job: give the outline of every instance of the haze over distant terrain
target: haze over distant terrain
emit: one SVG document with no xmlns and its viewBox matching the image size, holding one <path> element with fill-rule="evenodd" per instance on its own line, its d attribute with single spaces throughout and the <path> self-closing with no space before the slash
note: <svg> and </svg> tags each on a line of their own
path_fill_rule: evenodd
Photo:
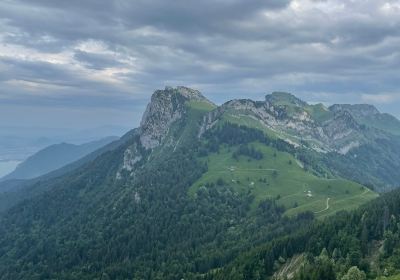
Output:
<svg viewBox="0 0 400 280">
<path fill-rule="evenodd" d="M 17 179 L 28 179 L 38 177 L 60 168 L 77 160 L 106 145 L 120 138 L 110 136 L 99 140 L 77 145 L 67 143 L 63 143 L 51 145 L 39 151 L 17 166 L 14 171 L 2 178 L 0 176 L 0 180 Z"/>
<path fill-rule="evenodd" d="M 68 0 L 0 0 L 0 280 L 21 279 L 84 279 L 303 280 L 400 280 L 400 0 L 173 0 Z"/>
<path fill-rule="evenodd" d="M 130 128 L 116 125 L 95 127 L 88 129 L 71 128 L 43 127 L 42 125 L 29 127 L 23 123 L 16 126 L 0 126 L 0 177 L 5 175 L 14 170 L 17 165 L 38 151 L 50 145 L 58 144 L 63 142 L 67 142 L 73 144 L 81 144 L 92 141 L 98 140 L 105 137 L 112 136 L 121 136 L 127 132 Z"/>
<path fill-rule="evenodd" d="M 359 279 L 380 280 L 382 275 L 399 276 L 400 238 L 399 218 L 400 183 L 400 121 L 389 114 L 380 113 L 373 105 L 310 104 L 289 93 L 277 92 L 266 95 L 263 100 L 235 99 L 218 106 L 196 90 L 183 86 L 175 88 L 169 87 L 155 91 L 138 127 L 133 129 L 119 139 L 64 167 L 38 177 L 24 180 L 7 180 L 0 182 L 0 253 L 0 279 L 31 279 L 37 276 L 44 279 L 147 279 L 190 279 L 241 280 L 245 279 L 340 280 Z M 54 155 L 65 154 L 65 145 L 58 145 L 38 153 L 23 165 L 32 171 L 41 162 Z"/>
<path fill-rule="evenodd" d="M 173 0 L 68 0 L 0 0 L 0 280 L 37 279 L 78 279 L 309 280 L 400 280 L 400 0 Z"/>
</svg>

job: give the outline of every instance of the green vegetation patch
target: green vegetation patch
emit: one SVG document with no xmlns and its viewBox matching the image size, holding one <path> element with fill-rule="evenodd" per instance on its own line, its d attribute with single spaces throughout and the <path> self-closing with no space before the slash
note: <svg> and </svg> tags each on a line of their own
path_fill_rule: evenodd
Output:
<svg viewBox="0 0 400 280">
<path fill-rule="evenodd" d="M 204 112 L 208 112 L 216 108 L 217 106 L 209 102 L 203 101 L 198 101 L 192 100 L 187 102 L 188 105 L 191 109 Z"/>
<path fill-rule="evenodd" d="M 208 165 L 208 171 L 196 182 L 189 188 L 189 193 L 192 197 L 200 187 L 213 185 L 227 185 L 237 192 L 244 193 L 251 193 L 254 197 L 253 208 L 266 199 L 275 199 L 287 209 L 286 214 L 293 215 L 307 211 L 312 211 L 320 218 L 342 210 L 352 209 L 378 196 L 374 192 L 361 185 L 354 182 L 342 179 L 327 179 L 316 176 L 304 170 L 301 163 L 289 153 L 281 152 L 276 149 L 257 142 L 253 142 L 247 145 L 258 152 L 262 153 L 263 157 L 258 159 L 248 156 L 238 155 L 239 145 L 221 148 L 219 153 L 213 153 L 203 159 Z"/>
<path fill-rule="evenodd" d="M 311 115 L 313 119 L 318 121 L 321 122 L 327 121 L 333 117 L 333 113 L 326 108 L 323 104 L 316 104 L 314 105 L 309 105 L 305 107 L 305 110 Z"/>
<path fill-rule="evenodd" d="M 263 125 L 260 121 L 248 115 L 234 113 L 227 112 L 223 114 L 221 124 L 225 122 L 227 122 L 241 126 L 245 126 L 251 128 L 257 129 L 262 131 L 272 139 L 277 139 L 278 137 L 275 131 L 272 130 Z"/>
</svg>

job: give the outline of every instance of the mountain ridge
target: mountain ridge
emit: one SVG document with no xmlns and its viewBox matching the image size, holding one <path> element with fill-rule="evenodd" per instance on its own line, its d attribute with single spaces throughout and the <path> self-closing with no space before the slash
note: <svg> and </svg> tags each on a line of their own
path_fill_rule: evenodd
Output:
<svg viewBox="0 0 400 280">
<path fill-rule="evenodd" d="M 176 88 L 168 87 L 163 90 L 158 90 L 154 92 L 144 114 L 140 125 L 141 135 L 140 139 L 143 146 L 148 149 L 152 149 L 160 145 L 161 142 L 168 132 L 168 129 L 171 124 L 182 117 L 186 110 L 184 103 L 188 101 L 201 101 L 212 104 L 212 103 L 203 96 L 199 91 L 188 88 L 186 87 L 180 86 Z"/>
<path fill-rule="evenodd" d="M 255 101 L 248 99 L 237 99 L 228 101 L 217 108 L 215 112 L 210 112 L 205 121 L 204 127 L 209 127 L 217 118 L 221 118 L 225 113 L 240 116 L 250 117 L 254 119 L 267 129 L 270 129 L 292 143 L 294 142 L 301 146 L 301 140 L 317 140 L 317 143 L 312 143 L 314 148 L 318 150 L 327 152 L 334 151 L 345 154 L 352 148 L 357 146 L 369 140 L 373 140 L 377 138 L 387 138 L 386 131 L 377 132 L 375 127 L 366 130 L 364 123 L 360 123 L 348 110 L 329 110 L 329 108 L 324 112 L 319 112 L 320 115 L 325 113 L 324 117 L 317 116 L 312 110 L 316 108 L 321 109 L 320 105 L 309 105 L 305 102 L 298 99 L 292 95 L 285 93 L 284 99 L 278 99 L 276 94 L 266 95 L 266 102 L 260 101 Z M 286 139 L 285 134 L 298 137 L 297 141 L 292 137 Z M 287 96 L 292 98 L 291 102 L 287 103 Z M 282 96 L 281 92 L 278 96 Z"/>
<path fill-rule="evenodd" d="M 0 179 L 1 181 L 13 179 L 31 179 L 45 174 L 58 169 L 71 163 L 104 146 L 119 138 L 111 136 L 94 141 L 78 145 L 66 143 L 54 144 L 44 148 L 26 159 L 26 160 L 18 165 L 14 171 Z"/>
<path fill-rule="evenodd" d="M 208 100 L 198 91 L 183 87 L 172 88 L 168 86 L 164 89 L 155 91 L 144 115 L 139 129 L 140 141 L 131 147 L 132 150 L 127 151 L 124 165 L 130 169 L 128 162 L 134 164 L 144 158 L 136 151 L 141 147 L 145 150 L 151 151 L 160 147 L 165 139 L 169 139 L 169 146 L 175 146 L 179 143 L 179 139 L 172 135 L 170 129 L 174 127 L 174 123 L 185 122 L 190 108 L 190 102 L 199 102 L 209 106 L 202 115 L 197 134 L 200 139 L 206 132 L 222 122 L 231 122 L 248 126 L 262 130 L 270 136 L 281 139 L 296 148 L 309 149 L 317 154 L 322 155 L 329 166 L 339 170 L 337 174 L 369 185 L 371 180 L 380 188 L 393 188 L 395 180 L 387 181 L 387 176 L 383 179 L 379 172 L 373 172 L 367 176 L 367 180 L 363 179 L 364 171 L 356 167 L 357 155 L 365 152 L 365 147 L 379 146 L 384 141 L 389 144 L 390 149 L 380 151 L 381 162 L 385 162 L 385 158 L 392 158 L 390 154 L 398 147 L 400 140 L 396 134 L 396 130 L 382 129 L 373 122 L 370 126 L 367 120 L 361 118 L 360 116 L 384 116 L 374 106 L 361 104 L 351 105 L 333 105 L 328 108 L 320 104 L 310 105 L 289 93 L 277 92 L 267 95 L 264 101 L 255 101 L 248 99 L 234 99 L 217 106 Z M 344 168 L 335 164 L 338 160 L 346 163 Z M 347 173 L 350 167 L 353 175 Z M 400 162 L 396 161 L 395 166 L 400 166 Z M 367 161 L 373 155 L 368 155 Z"/>
<path fill-rule="evenodd" d="M 380 168 L 361 165 L 377 152 L 372 149 L 373 142 L 350 149 L 345 155 L 335 151 L 321 152 L 310 144 L 310 140 L 293 137 L 293 142 L 288 136 L 277 133 L 276 127 L 291 122 L 294 127 L 286 134 L 297 132 L 295 125 L 300 124 L 306 128 L 315 129 L 325 122 L 329 124 L 342 122 L 345 129 L 355 129 L 368 140 L 376 129 L 363 128 L 349 112 L 326 116 L 324 107 L 310 107 L 285 95 L 289 100 L 276 105 L 264 101 L 234 100 L 220 106 L 216 106 L 196 93 L 186 89 L 167 88 L 155 93 L 139 128 L 133 130 L 110 147 L 98 152 L 78 167 L 51 178 L 37 181 L 26 190 L 24 198 L 0 215 L 0 279 L 28 279 L 33 278 L 70 279 L 213 279 L 239 256 L 266 242 L 280 238 L 284 234 L 293 234 L 343 210 L 351 210 L 379 196 L 373 189 L 374 183 L 397 179 L 395 152 L 382 147 L 376 160 Z M 388 158 L 393 167 L 384 174 L 380 170 Z M 385 132 L 387 144 L 400 149 Z M 260 119 L 274 125 L 271 129 L 263 124 Z M 276 262 L 279 256 L 274 256 L 267 264 Z"/>
</svg>

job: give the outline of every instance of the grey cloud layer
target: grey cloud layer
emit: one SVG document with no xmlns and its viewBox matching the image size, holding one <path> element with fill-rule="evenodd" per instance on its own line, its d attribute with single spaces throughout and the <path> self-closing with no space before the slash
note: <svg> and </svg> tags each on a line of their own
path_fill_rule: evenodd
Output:
<svg viewBox="0 0 400 280">
<path fill-rule="evenodd" d="M 0 100 L 31 100 L 33 95 L 36 99 L 60 100 L 86 100 L 95 99 L 98 106 L 109 106 L 110 102 L 117 108 L 119 103 L 143 102 L 154 89 L 167 85 L 183 84 L 201 89 L 213 99 L 219 102 L 237 96 L 260 97 L 263 93 L 275 90 L 291 91 L 310 101 L 343 102 L 375 102 L 392 113 L 396 113 L 393 104 L 400 104 L 400 91 L 398 81 L 400 77 L 400 1 L 360 0 L 352 1 L 330 0 L 321 1 L 305 0 L 281 1 L 238 0 L 204 1 L 165 1 L 161 0 L 115 1 L 56 1 L 46 0 L 15 1 L 7 0 L 0 3 L 0 70 Z M 377 98 L 364 98 L 373 95 Z"/>
</svg>

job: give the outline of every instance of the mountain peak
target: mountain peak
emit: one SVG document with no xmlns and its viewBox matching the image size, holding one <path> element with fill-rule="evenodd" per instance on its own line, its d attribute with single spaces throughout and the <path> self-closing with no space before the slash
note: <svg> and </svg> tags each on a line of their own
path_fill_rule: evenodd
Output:
<svg viewBox="0 0 400 280">
<path fill-rule="evenodd" d="M 335 104 L 329 107 L 329 109 L 334 112 L 344 111 L 348 111 L 349 112 L 357 117 L 373 115 L 381 114 L 380 113 L 376 107 L 372 105 L 368 104 Z"/>
<path fill-rule="evenodd" d="M 204 97 L 201 93 L 200 91 L 183 86 L 178 86 L 174 88 L 175 87 L 166 86 L 164 90 L 156 90 L 152 96 L 151 101 L 152 102 L 159 98 L 163 98 L 166 96 L 170 96 L 170 97 L 174 95 L 184 99 L 181 101 L 202 101 L 211 102 Z"/>
<path fill-rule="evenodd" d="M 192 101 L 199 101 L 211 104 L 213 104 L 208 100 L 197 90 L 182 86 L 179 86 L 175 88 L 167 86 L 164 90 L 156 90 L 152 96 L 151 101 L 148 105 L 142 119 L 140 127 L 141 133 L 141 144 L 147 149 L 152 149 L 160 145 L 162 141 L 168 133 L 170 125 L 181 118 L 185 113 L 187 108 L 186 103 Z"/>
<path fill-rule="evenodd" d="M 271 94 L 266 95 L 265 100 L 273 105 L 282 106 L 288 106 L 292 105 L 296 106 L 303 107 L 307 105 L 307 103 L 298 98 L 292 94 L 291 93 L 283 92 L 274 92 Z"/>
</svg>

